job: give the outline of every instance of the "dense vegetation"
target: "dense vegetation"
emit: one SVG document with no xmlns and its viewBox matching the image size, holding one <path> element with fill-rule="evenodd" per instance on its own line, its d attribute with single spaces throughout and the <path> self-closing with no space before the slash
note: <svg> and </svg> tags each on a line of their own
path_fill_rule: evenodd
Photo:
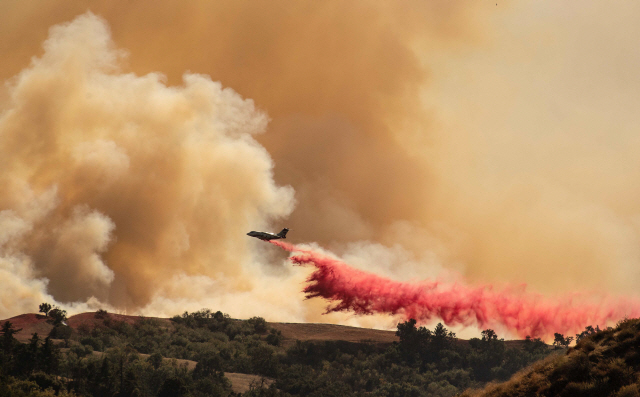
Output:
<svg viewBox="0 0 640 397">
<path fill-rule="evenodd" d="M 640 319 L 627 319 L 619 323 L 617 327 L 601 330 L 588 327 L 586 331 L 578 335 L 575 347 L 566 350 L 566 354 L 554 356 L 535 364 L 515 376 L 509 381 L 502 384 L 491 384 L 485 390 L 465 392 L 463 396 L 507 397 L 516 396 L 595 396 L 640 397 Z"/>
<path fill-rule="evenodd" d="M 275 380 L 255 387 L 244 395 L 253 396 L 333 396 L 356 395 L 379 396 L 452 396 L 470 387 L 481 387 L 489 381 L 508 379 L 514 373 L 533 362 L 547 356 L 552 351 L 539 339 L 528 339 L 522 349 L 507 348 L 492 330 L 485 330 L 480 338 L 462 341 L 440 324 L 432 330 L 417 326 L 414 319 L 398 325 L 399 342 L 391 344 L 359 343 L 341 341 L 309 342 L 298 341 L 283 347 L 281 334 L 268 326 L 264 319 L 257 317 L 245 321 L 233 320 L 223 313 L 203 310 L 174 317 L 170 323 L 141 317 L 132 324 L 115 320 L 103 310 L 95 314 L 97 326 L 81 325 L 75 331 L 58 320 L 50 336 L 43 341 L 35 334 L 28 344 L 19 344 L 13 336 L 15 330 L 6 322 L 1 332 L 0 377 L 0 397 L 34 395 L 109 396 L 228 396 L 233 394 L 224 372 L 256 374 Z M 180 359 L 198 362 L 192 371 Z M 53 345 L 52 337 L 62 340 L 62 349 Z"/>
</svg>

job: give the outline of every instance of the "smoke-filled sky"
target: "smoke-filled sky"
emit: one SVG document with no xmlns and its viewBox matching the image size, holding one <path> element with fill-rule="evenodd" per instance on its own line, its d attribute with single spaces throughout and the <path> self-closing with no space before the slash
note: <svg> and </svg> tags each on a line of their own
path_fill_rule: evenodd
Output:
<svg viewBox="0 0 640 397">
<path fill-rule="evenodd" d="M 207 307 L 238 317 L 260 315 L 272 321 L 321 321 L 386 326 L 394 322 L 386 317 L 357 318 L 340 312 L 323 316 L 324 301 L 303 300 L 303 282 L 309 271 L 289 266 L 274 248 L 248 238 L 246 231 L 292 229 L 288 240 L 318 244 L 354 266 L 398 280 L 418 280 L 436 276 L 476 283 L 527 284 L 529 289 L 551 296 L 577 291 L 632 296 L 640 279 L 640 140 L 639 130 L 640 6 L 635 3 L 569 2 L 376 2 L 122 1 L 58 1 L 26 2 L 11 0 L 0 3 L 0 79 L 5 82 L 0 100 L 0 318 L 33 310 L 46 299 L 76 311 L 98 308 L 165 315 Z"/>
</svg>

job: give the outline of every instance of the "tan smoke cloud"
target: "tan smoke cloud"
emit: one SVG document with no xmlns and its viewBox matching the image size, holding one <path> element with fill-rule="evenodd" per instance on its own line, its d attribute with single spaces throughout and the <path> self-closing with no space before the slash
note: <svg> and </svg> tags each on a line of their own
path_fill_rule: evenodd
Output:
<svg viewBox="0 0 640 397">
<path fill-rule="evenodd" d="M 431 193 L 434 205 L 430 206 L 428 218 L 446 226 L 459 239 L 453 254 L 465 265 L 465 273 L 474 279 L 527 282 L 540 291 L 555 292 L 575 289 L 637 294 L 636 284 L 640 279 L 640 230 L 638 223 L 640 145 L 637 136 L 640 120 L 637 115 L 639 80 L 636 71 L 640 64 L 637 50 L 640 30 L 634 21 L 640 9 L 634 2 L 613 7 L 589 1 L 584 6 L 517 2 L 505 13 L 494 13 L 486 21 L 492 28 L 491 38 L 471 51 L 443 54 L 422 54 L 432 65 L 433 84 L 422 92 L 426 107 L 438 109 L 438 127 L 429 135 L 404 135 L 407 149 L 420 156 L 438 179 Z"/>
<path fill-rule="evenodd" d="M 245 238 L 245 231 L 268 226 L 270 220 L 284 217 L 292 210 L 291 191 L 273 184 L 270 155 L 277 159 L 276 179 L 280 185 L 295 185 L 299 207 L 288 225 L 296 229 L 296 237 L 325 243 L 375 237 L 374 231 L 400 218 L 409 218 L 425 196 L 425 184 L 410 182 L 426 178 L 426 172 L 399 147 L 385 120 L 418 111 L 419 84 L 428 77 L 409 45 L 453 41 L 469 36 L 464 8 L 445 3 L 408 3 L 400 7 L 374 6 L 366 2 L 229 3 L 204 1 L 185 4 L 127 3 L 127 13 L 115 2 L 91 2 L 91 10 L 107 20 L 114 33 L 114 45 L 103 25 L 89 15 L 50 30 L 43 55 L 38 47 L 52 24 L 66 22 L 85 10 L 87 3 L 46 4 L 5 4 L 1 52 L 12 55 L 0 68 L 0 76 L 7 78 L 19 72 L 6 93 L 2 148 L 7 154 L 7 192 L 0 199 L 3 208 L 14 209 L 28 204 L 20 192 L 28 190 L 35 199 L 49 191 L 47 204 L 30 204 L 43 212 L 33 222 L 33 230 L 20 240 L 18 249 L 32 260 L 36 276 L 49 280 L 48 291 L 61 302 L 81 301 L 93 295 L 122 309 L 147 306 L 149 311 L 166 312 L 170 302 L 206 303 L 203 291 L 216 290 L 209 299 L 236 308 L 235 312 L 269 315 L 254 307 L 273 294 L 273 277 L 290 281 L 282 298 L 271 297 L 272 307 L 301 298 L 299 291 L 304 275 L 297 270 L 259 266 L 274 254 Z M 206 73 L 267 109 L 272 120 L 268 134 L 258 138 L 268 153 L 249 136 L 264 129 L 266 117 L 237 95 L 200 75 L 181 76 L 187 70 Z M 320 314 L 322 303 L 286 304 L 280 317 L 302 319 Z M 27 69 L 22 70 L 33 54 L 42 55 Z M 300 307 L 315 308 L 308 314 Z M 118 48 L 128 49 L 128 58 Z M 128 67 L 138 74 L 126 74 Z"/>
<path fill-rule="evenodd" d="M 92 296 L 121 308 L 136 308 L 148 301 L 170 279 L 181 276 L 224 277 L 241 284 L 251 258 L 248 239 L 238 238 L 251 228 L 288 215 L 293 207 L 293 190 L 273 184 L 271 158 L 252 136 L 265 130 L 267 115 L 255 109 L 254 103 L 202 75 L 185 74 L 183 86 L 168 88 L 157 73 L 139 76 L 119 72 L 121 53 L 112 43 L 106 23 L 90 12 L 67 24 L 54 27 L 44 45 L 45 53 L 13 79 L 8 87 L 10 100 L 0 120 L 1 204 L 3 266 L 10 275 L 1 282 L 24 286 L 42 300 L 46 291 L 61 302 L 84 302 Z"/>
<path fill-rule="evenodd" d="M 246 230 L 290 226 L 294 242 L 314 241 L 339 253 L 351 263 L 399 279 L 427 277 L 450 268 L 474 280 L 524 282 L 545 293 L 575 288 L 631 293 L 639 279 L 640 247 L 637 129 L 638 47 L 635 5 L 613 6 L 589 2 L 572 7 L 539 3 L 423 2 L 217 2 L 65 1 L 0 3 L 0 79 L 20 74 L 2 94 L 1 177 L 0 209 L 8 226 L 0 237 L 4 258 L 24 258 L 21 278 L 63 302 L 96 297 L 117 307 L 169 313 L 206 306 L 233 309 L 232 316 L 261 315 L 281 319 L 321 320 L 322 302 L 297 302 L 304 273 L 276 265 L 282 257 L 244 237 Z M 114 35 L 111 43 L 104 26 L 86 16 L 66 27 L 54 29 L 43 53 L 40 47 L 52 25 L 70 21 L 88 9 L 106 20 Z M 283 185 L 295 188 L 295 210 L 290 192 Z M 322 320 L 353 321 L 342 316 Z M 31 56 L 42 56 L 29 67 Z"/>
<path fill-rule="evenodd" d="M 6 28 L 8 52 L 23 54 L 31 46 L 30 56 L 38 52 L 38 40 L 26 38 L 38 35 L 42 41 L 49 25 L 69 20 L 89 6 L 110 23 L 116 44 L 132 53 L 127 63 L 140 74 L 158 71 L 165 73 L 170 84 L 179 84 L 185 70 L 208 74 L 266 109 L 272 120 L 268 134 L 258 138 L 276 161 L 278 183 L 295 186 L 300 204 L 290 222 L 300 239 L 326 242 L 373 237 L 377 231 L 397 219 L 415 219 L 415 208 L 423 206 L 428 198 L 429 172 L 405 153 L 388 124 L 389 119 L 403 119 L 423 112 L 418 97 L 421 85 L 428 80 L 428 70 L 422 67 L 411 46 L 419 44 L 430 50 L 443 43 L 472 40 L 472 2 L 454 4 L 446 1 L 416 2 L 388 5 L 365 2 L 223 2 L 197 1 L 186 3 L 67 2 L 63 8 L 53 4 L 16 6 Z M 19 71 L 27 58 L 16 57 L 15 66 L 3 65 L 7 77 Z M 31 23 L 46 18 L 47 24 Z M 29 23 L 28 32 L 22 25 Z"/>
</svg>

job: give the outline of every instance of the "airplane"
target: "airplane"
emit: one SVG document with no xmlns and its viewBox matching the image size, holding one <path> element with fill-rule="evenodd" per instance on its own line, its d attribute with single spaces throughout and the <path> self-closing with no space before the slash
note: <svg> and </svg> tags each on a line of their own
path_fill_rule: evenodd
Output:
<svg viewBox="0 0 640 397">
<path fill-rule="evenodd" d="M 284 228 L 283 230 L 278 233 L 277 234 L 265 232 L 256 231 L 252 231 L 246 234 L 249 236 L 257 238 L 266 241 L 278 239 L 285 239 L 286 235 L 289 230 L 288 228 Z"/>
</svg>

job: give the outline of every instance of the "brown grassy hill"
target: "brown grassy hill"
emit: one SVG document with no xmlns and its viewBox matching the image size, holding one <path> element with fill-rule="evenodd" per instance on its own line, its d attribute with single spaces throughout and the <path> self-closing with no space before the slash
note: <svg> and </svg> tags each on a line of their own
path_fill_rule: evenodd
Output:
<svg viewBox="0 0 640 397">
<path fill-rule="evenodd" d="M 39 336 L 46 337 L 53 330 L 53 325 L 49 322 L 50 318 L 43 315 L 32 313 L 28 313 L 9 318 L 4 320 L 0 320 L 0 327 L 7 321 L 10 321 L 16 329 L 21 329 L 15 336 L 19 341 L 24 342 L 31 338 L 33 333 L 38 333 Z M 67 321 L 68 325 L 75 330 L 82 326 L 90 327 L 90 329 L 94 328 L 99 324 L 103 324 L 104 320 L 111 321 L 121 321 L 129 324 L 133 324 L 141 317 L 109 313 L 102 317 L 97 317 L 95 312 L 83 313 L 69 317 Z M 173 325 L 169 319 L 159 318 L 154 318 L 164 325 L 169 327 Z"/>
<path fill-rule="evenodd" d="M 295 342 L 296 340 L 307 341 L 340 341 L 389 344 L 399 341 L 395 331 L 363 328 L 331 324 L 315 323 L 268 323 L 269 326 L 281 332 L 284 338 L 284 345 Z M 504 342 L 507 348 L 515 348 L 522 349 L 525 344 L 525 340 L 509 340 Z M 463 339 L 455 339 L 459 343 L 468 343 L 468 341 Z"/>
<path fill-rule="evenodd" d="M 20 315 L 4 320 L 0 320 L 0 327 L 7 321 L 10 321 L 16 329 L 20 329 L 20 331 L 14 335 L 20 342 L 25 342 L 31 338 L 34 333 L 38 333 L 39 336 L 45 337 L 50 333 L 54 326 L 47 322 L 48 318 L 43 315 L 29 313 Z"/>
<path fill-rule="evenodd" d="M 352 342 L 387 343 L 391 343 L 399 340 L 394 331 L 390 331 L 362 328 L 332 324 L 310 323 L 268 323 L 269 326 L 281 332 L 285 342 L 298 340 L 305 341 L 333 341 L 338 340 Z"/>
<path fill-rule="evenodd" d="M 268 323 L 269 326 L 282 332 L 285 343 L 296 340 L 309 341 L 317 341 L 338 340 L 356 342 L 391 343 L 398 340 L 394 331 L 388 331 L 329 324 L 301 323 Z M 0 320 L 0 326 L 6 321 L 11 321 L 15 328 L 22 329 L 15 335 L 18 340 L 27 341 L 35 331 L 42 336 L 48 335 L 53 326 L 47 322 L 48 318 L 43 315 L 30 313 L 17 316 L 4 320 Z M 132 325 L 142 317 L 138 316 L 108 313 L 102 317 L 94 312 L 87 312 L 68 317 L 67 324 L 76 331 L 80 327 L 87 327 L 91 330 L 105 321 L 124 322 Z M 169 318 L 155 318 L 161 325 L 170 328 L 174 326 Z"/>
<path fill-rule="evenodd" d="M 544 396 L 593 396 L 640 397 L 640 319 L 622 321 L 617 327 L 595 333 L 577 343 L 575 347 L 567 350 L 566 354 L 550 356 L 515 375 L 509 381 L 499 384 L 491 384 L 482 390 L 464 392 L 461 396 L 470 397 Z"/>
<path fill-rule="evenodd" d="M 282 337 L 280 347 L 276 348 L 282 353 L 298 341 L 342 341 L 356 343 L 376 344 L 383 348 L 399 340 L 394 331 L 379 330 L 330 324 L 306 323 L 269 323 L 265 325 L 280 332 Z M 152 322 L 139 321 L 149 318 L 98 311 L 78 314 L 71 317 L 65 322 L 80 335 L 87 335 L 89 331 L 98 328 L 100 332 L 105 329 L 118 330 L 125 323 L 130 325 L 159 327 L 171 333 L 180 329 L 179 324 L 167 318 L 152 318 Z M 36 331 L 42 337 L 49 335 L 53 327 L 48 318 L 38 314 L 25 314 L 8 319 L 20 330 L 15 337 L 22 342 L 27 342 Z M 231 381 L 234 392 L 246 392 L 252 384 L 269 384 L 274 380 L 255 375 L 229 372 L 224 374 Z M 61 350 L 66 352 L 71 351 L 77 352 L 82 346 L 77 337 L 53 342 L 66 347 Z M 172 365 L 193 370 L 197 364 L 195 361 L 164 358 L 165 361 L 171 361 Z M 506 341 L 506 347 L 523 347 L 523 341 Z M 457 339 L 454 343 L 461 344 L 468 344 L 467 340 Z M 91 355 L 98 356 L 105 354 L 100 351 L 93 351 Z M 139 357 L 146 358 L 146 354 L 138 353 Z M 243 372 L 242 367 L 238 367 L 238 372 Z M 230 320 L 238 323 L 242 320 Z M 5 321 L 0 321 L 0 325 Z"/>
<path fill-rule="evenodd" d="M 86 312 L 69 317 L 67 323 L 70 327 L 77 330 L 80 327 L 87 327 L 91 329 L 103 324 L 105 320 L 115 322 L 123 322 L 132 325 L 143 317 L 120 314 L 110 313 L 99 314 L 95 312 Z M 173 324 L 169 318 L 147 317 L 155 320 L 163 327 L 171 328 Z"/>
<path fill-rule="evenodd" d="M 280 331 L 284 339 L 284 345 L 289 346 L 297 340 L 306 341 L 343 341 L 388 344 L 399 340 L 394 331 L 362 328 L 332 324 L 314 323 L 288 323 L 268 322 L 268 326 Z M 47 322 L 48 318 L 43 315 L 32 313 L 17 316 L 4 320 L 0 320 L 0 326 L 5 321 L 9 320 L 13 323 L 15 328 L 22 329 L 15 337 L 24 343 L 35 332 L 44 337 L 54 328 Z M 68 317 L 67 324 L 76 331 L 80 327 L 87 327 L 91 330 L 105 321 L 122 322 L 133 324 L 143 317 L 138 316 L 110 313 L 104 313 L 104 318 L 95 312 L 87 312 Z M 149 317 L 158 321 L 162 327 L 173 328 L 173 322 L 167 318 Z M 521 348 L 525 342 L 521 340 L 505 341 L 507 348 Z M 466 340 L 458 339 L 458 343 L 467 343 Z"/>
<path fill-rule="evenodd" d="M 231 383 L 231 387 L 234 393 L 244 393 L 250 390 L 252 386 L 257 386 L 262 385 L 267 387 L 275 381 L 275 380 L 258 375 L 227 372 L 223 373 Z M 178 367 L 184 367 L 191 371 L 195 369 L 197 362 L 189 360 L 170 358 L 164 357 L 163 361 L 170 363 Z M 98 357 L 103 357 L 105 353 L 96 351 L 91 354 Z M 141 358 L 147 359 L 150 355 L 146 354 L 138 353 Z M 66 352 L 70 350 L 69 348 L 62 348 L 61 351 Z"/>
</svg>

